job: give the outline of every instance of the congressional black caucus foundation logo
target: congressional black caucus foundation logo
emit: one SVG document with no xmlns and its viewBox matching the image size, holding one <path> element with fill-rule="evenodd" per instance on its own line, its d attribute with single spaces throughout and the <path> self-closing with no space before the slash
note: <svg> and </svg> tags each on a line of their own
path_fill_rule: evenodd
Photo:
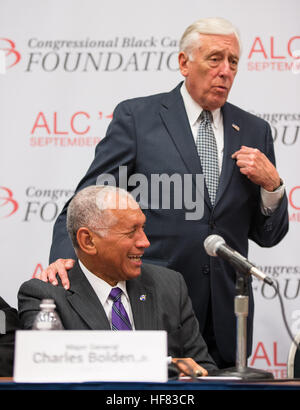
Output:
<svg viewBox="0 0 300 410">
<path fill-rule="evenodd" d="M 5 219 L 11 216 L 16 213 L 19 207 L 18 203 L 14 197 L 12 190 L 6 187 L 0 187 L 0 219 Z"/>
<path fill-rule="evenodd" d="M 37 220 L 43 222 L 50 223 L 55 221 L 62 209 L 65 204 L 70 198 L 75 191 L 67 189 L 51 188 L 40 187 L 32 185 L 26 188 L 25 192 L 24 207 L 25 208 L 24 213 L 23 222 L 33 222 Z"/>
<path fill-rule="evenodd" d="M 14 214 L 18 213 L 20 219 L 24 222 L 33 222 L 37 220 L 43 222 L 50 223 L 55 221 L 66 202 L 70 199 L 74 192 L 73 190 L 62 188 L 54 188 L 40 187 L 33 185 L 29 185 L 25 190 L 21 199 L 19 194 L 18 202 L 17 201 L 12 190 L 7 187 L 0 187 L 0 220 L 3 220 L 13 216 Z"/>
<path fill-rule="evenodd" d="M 152 35 L 145 37 L 123 35 L 106 38 L 97 38 L 93 39 L 88 37 L 84 38 L 59 39 L 51 38 L 46 39 L 35 36 L 24 40 L 25 45 L 22 49 L 22 66 L 25 72 L 29 73 L 42 72 L 48 73 L 59 72 L 73 73 L 76 72 L 101 72 L 105 73 L 124 72 L 159 72 L 163 71 L 178 72 L 178 58 L 177 60 L 179 41 L 166 34 L 165 36 L 159 37 Z M 15 42 L 3 37 L 0 47 L 9 59 L 9 68 L 15 65 L 21 60 L 21 55 L 16 46 Z"/>
<path fill-rule="evenodd" d="M 13 40 L 6 38 L 0 38 L 0 74 L 5 74 L 6 70 L 11 68 L 15 66 L 19 63 L 21 59 L 21 55 L 17 48 L 15 43 Z"/>
</svg>

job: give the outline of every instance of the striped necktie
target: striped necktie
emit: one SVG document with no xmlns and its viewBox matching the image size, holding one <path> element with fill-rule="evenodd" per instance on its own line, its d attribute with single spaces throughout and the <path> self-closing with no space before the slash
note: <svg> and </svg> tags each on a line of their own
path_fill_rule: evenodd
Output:
<svg viewBox="0 0 300 410">
<path fill-rule="evenodd" d="M 122 290 L 120 288 L 116 287 L 112 289 L 109 295 L 109 297 L 113 300 L 112 313 L 112 330 L 132 330 L 132 327 L 129 318 L 123 305 L 121 301 Z"/>
<path fill-rule="evenodd" d="M 197 137 L 196 144 L 202 167 L 206 185 L 207 187 L 211 203 L 214 205 L 219 182 L 219 176 L 218 155 L 216 142 L 214 133 L 212 127 L 212 115 L 210 111 L 203 110 L 200 116 L 200 122 Z"/>
</svg>

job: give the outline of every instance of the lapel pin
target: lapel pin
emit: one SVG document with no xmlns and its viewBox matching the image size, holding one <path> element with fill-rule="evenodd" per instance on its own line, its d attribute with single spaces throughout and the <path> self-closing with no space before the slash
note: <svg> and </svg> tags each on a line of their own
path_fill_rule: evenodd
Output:
<svg viewBox="0 0 300 410">
<path fill-rule="evenodd" d="M 145 301 L 146 299 L 146 295 L 144 294 L 140 296 L 140 301 Z"/>
<path fill-rule="evenodd" d="M 232 122 L 232 127 L 237 131 L 241 130 L 239 129 L 241 128 L 237 125 L 233 123 Z"/>
</svg>

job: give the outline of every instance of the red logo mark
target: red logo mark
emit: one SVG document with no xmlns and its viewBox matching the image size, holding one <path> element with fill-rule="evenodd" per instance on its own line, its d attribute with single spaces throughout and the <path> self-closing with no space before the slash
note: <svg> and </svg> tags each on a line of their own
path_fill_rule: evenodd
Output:
<svg viewBox="0 0 300 410">
<path fill-rule="evenodd" d="M 15 213 L 18 209 L 19 205 L 15 199 L 13 199 L 13 194 L 11 190 L 5 187 L 0 187 L 0 207 L 3 208 L 4 206 L 4 215 L 2 212 L 0 215 L 0 219 L 3 219 L 8 217 Z"/>
<path fill-rule="evenodd" d="M 297 203 L 297 198 L 299 202 L 300 195 L 299 197 L 299 194 L 300 186 L 296 186 L 292 188 L 289 194 L 289 202 L 292 207 L 297 210 L 300 210 L 300 205 L 298 201 Z M 298 191 L 298 197 L 296 196 L 297 192 L 295 191 Z"/>
<path fill-rule="evenodd" d="M 17 51 L 15 47 L 15 43 L 11 40 L 6 38 L 0 38 L 0 50 L 3 50 L 5 53 L 6 60 L 9 61 L 7 68 L 10 68 L 14 66 L 19 62 L 21 58 L 21 54 Z"/>
<path fill-rule="evenodd" d="M 260 54 L 266 59 L 270 58 L 271 59 L 285 59 L 289 57 L 297 59 L 299 58 L 299 55 L 292 50 L 293 46 L 296 48 L 298 47 L 293 44 L 295 40 L 299 42 L 300 36 L 294 36 L 289 39 L 286 46 L 286 50 L 281 50 L 281 53 L 276 50 L 276 45 L 275 38 L 271 35 L 269 44 L 264 38 L 265 42 L 264 44 L 263 41 L 260 37 L 256 37 L 254 41 L 248 56 L 248 59 L 251 59 L 254 53 Z M 270 50 L 269 55 L 267 54 Z"/>
</svg>

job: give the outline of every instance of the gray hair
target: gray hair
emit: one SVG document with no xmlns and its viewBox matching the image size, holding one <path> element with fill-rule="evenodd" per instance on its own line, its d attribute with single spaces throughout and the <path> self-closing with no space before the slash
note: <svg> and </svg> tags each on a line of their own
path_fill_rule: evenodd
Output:
<svg viewBox="0 0 300 410">
<path fill-rule="evenodd" d="M 239 46 L 240 54 L 241 52 L 241 42 L 239 33 L 236 27 L 233 26 L 228 20 L 221 18 L 205 18 L 197 21 L 190 25 L 185 31 L 180 41 L 179 48 L 180 53 L 182 51 L 186 53 L 191 60 L 194 48 L 198 45 L 199 47 L 199 35 L 203 34 L 222 35 L 230 35 L 232 34 L 236 36 Z"/>
<path fill-rule="evenodd" d="M 75 250 L 79 247 L 77 240 L 77 232 L 81 227 L 85 227 L 103 237 L 107 235 L 110 228 L 118 222 L 118 218 L 111 212 L 114 209 L 122 209 L 135 208 L 139 207 L 132 195 L 125 190 L 114 186 L 95 185 L 87 187 L 78 192 L 72 199 L 68 207 L 67 214 L 67 230 Z"/>
</svg>

